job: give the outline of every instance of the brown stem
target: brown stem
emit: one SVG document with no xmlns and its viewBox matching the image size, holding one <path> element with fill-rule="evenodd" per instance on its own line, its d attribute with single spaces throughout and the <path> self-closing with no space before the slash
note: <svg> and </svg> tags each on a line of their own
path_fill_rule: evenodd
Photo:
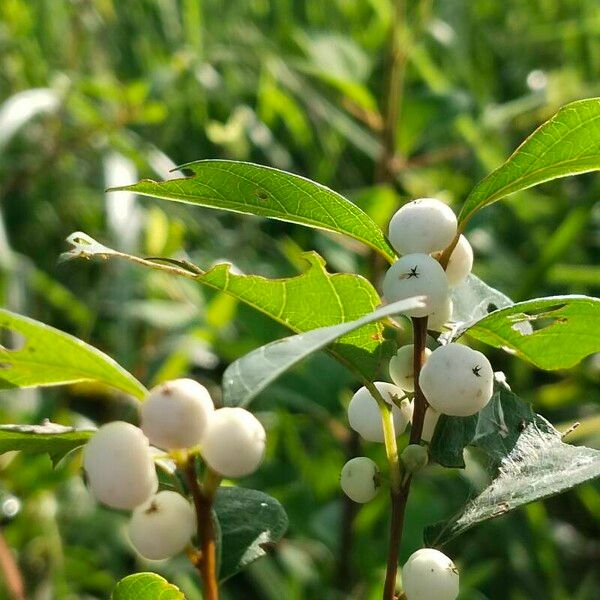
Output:
<svg viewBox="0 0 600 600">
<path fill-rule="evenodd" d="M 414 335 L 414 354 L 413 358 L 414 364 L 413 372 L 414 376 L 414 408 L 410 439 L 410 444 L 419 444 L 421 438 L 425 414 L 428 405 L 425 397 L 420 387 L 419 380 L 421 369 L 425 360 L 425 356 L 427 329 L 427 317 L 412 319 Z"/>
<path fill-rule="evenodd" d="M 403 482 L 400 490 L 391 494 L 392 510 L 392 515 L 390 527 L 390 540 L 385 582 L 383 596 L 383 600 L 395 600 L 395 588 L 398 566 L 398 559 L 406 509 L 412 479 L 409 475 Z M 427 407 L 427 403 L 418 383 L 421 369 L 425 359 L 425 354 L 427 327 L 427 317 L 412 319 L 414 334 L 414 367 L 413 371 L 415 384 L 415 402 L 410 440 L 410 444 L 418 444 L 421 439 L 425 412 Z"/>
<path fill-rule="evenodd" d="M 200 545 L 201 554 L 194 562 L 201 576 L 203 587 L 203 596 L 205 600 L 219 600 L 219 593 L 217 579 L 216 550 L 215 530 L 213 520 L 212 509 L 214 490 L 202 490 L 199 485 L 195 466 L 195 456 L 190 456 L 185 464 L 185 473 L 194 504 L 197 520 L 197 534 Z"/>
<path fill-rule="evenodd" d="M 0 532 L 0 570 L 3 574 L 6 588 L 11 599 L 16 600 L 25 600 L 25 594 L 23 580 L 19 568 L 7 543 L 3 535 Z"/>
</svg>

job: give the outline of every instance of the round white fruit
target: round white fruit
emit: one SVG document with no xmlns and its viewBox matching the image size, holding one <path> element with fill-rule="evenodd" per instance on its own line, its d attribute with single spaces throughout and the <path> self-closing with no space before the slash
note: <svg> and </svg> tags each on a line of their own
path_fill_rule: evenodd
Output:
<svg viewBox="0 0 600 600">
<path fill-rule="evenodd" d="M 362 387 L 353 396 L 348 406 L 348 416 L 350 427 L 361 435 L 363 439 L 373 442 L 384 442 L 384 436 L 381 413 L 377 402 L 366 387 Z M 405 394 L 401 388 L 386 382 L 374 382 L 374 384 L 386 402 L 392 406 L 392 416 L 396 435 L 403 433 L 412 417 L 413 405 L 406 399 L 402 400 Z M 400 403 L 400 407 L 396 406 L 394 399 Z"/>
<path fill-rule="evenodd" d="M 399 348 L 395 355 L 390 359 L 389 366 L 389 373 L 393 382 L 403 390 L 409 392 L 414 392 L 414 345 L 410 344 Z M 425 348 L 425 361 L 429 356 L 432 350 Z"/>
<path fill-rule="evenodd" d="M 129 525 L 129 536 L 133 545 L 140 554 L 149 560 L 161 560 L 169 558 L 182 551 L 190 541 L 196 528 L 196 519 L 194 510 L 188 500 L 178 493 L 173 491 L 161 491 L 134 510 Z"/>
<path fill-rule="evenodd" d="M 428 407 L 425 413 L 421 439 L 429 443 L 432 439 L 440 416 L 440 413 L 436 411 L 432 408 Z"/>
<path fill-rule="evenodd" d="M 377 495 L 380 484 L 380 472 L 375 462 L 367 457 L 357 457 L 348 461 L 342 468 L 340 482 L 341 488 L 348 497 L 355 502 L 360 503 L 365 503 L 370 501 Z"/>
<path fill-rule="evenodd" d="M 489 401 L 493 393 L 493 385 L 494 377 L 492 368 L 487 358 L 482 353 L 460 344 L 452 343 L 434 350 L 421 371 L 419 382 L 422 390 L 427 400 L 433 409 L 443 414 L 455 416 L 468 416 L 474 414 L 483 408 Z"/>
<path fill-rule="evenodd" d="M 417 253 L 404 255 L 392 265 L 387 271 L 383 281 L 383 295 L 389 303 L 417 296 L 424 296 L 424 306 L 406 312 L 410 317 L 424 317 L 441 308 L 447 300 L 449 291 L 448 281 L 445 273 L 439 262 L 426 254 Z"/>
<path fill-rule="evenodd" d="M 392 246 L 399 254 L 422 253 L 429 254 L 444 250 L 453 240 L 457 231 L 457 218 L 452 209 L 442 202 L 431 198 L 424 198 L 415 200 L 404 205 L 394 214 L 389 224 L 389 239 Z"/>
<path fill-rule="evenodd" d="M 458 571 L 453 562 L 440 551 L 429 548 L 424 548 L 412 554 L 402 569 L 402 584 L 407 600 L 455 600 L 459 592 L 459 576 Z"/>
<path fill-rule="evenodd" d="M 446 275 L 450 286 L 455 286 L 461 283 L 470 273 L 472 269 L 474 257 L 472 247 L 465 236 L 461 235 L 457 244 L 450 256 L 448 264 L 446 268 Z"/>
<path fill-rule="evenodd" d="M 202 456 L 211 469 L 222 476 L 234 478 L 247 475 L 255 471 L 261 463 L 264 456 L 266 440 L 266 433 L 261 423 L 247 410 L 237 407 L 225 407 L 215 411 L 210 420 L 202 442 Z"/>
<path fill-rule="evenodd" d="M 169 450 L 189 448 L 199 444 L 206 429 L 209 420 L 214 411 L 213 403 L 207 389 L 199 383 L 188 378 L 169 381 L 154 387 L 141 407 L 141 428 L 154 446 Z"/>
<path fill-rule="evenodd" d="M 90 488 L 97 499 L 108 506 L 119 509 L 131 509 L 141 504 L 157 491 L 158 485 L 157 477 L 147 438 L 140 429 L 126 422 L 116 421 L 101 426 L 84 448 L 83 463 Z"/>
<path fill-rule="evenodd" d="M 437 331 L 441 331 L 451 320 L 453 312 L 453 302 L 451 298 L 447 297 L 444 303 L 429 315 L 427 326 L 428 330 Z"/>
</svg>

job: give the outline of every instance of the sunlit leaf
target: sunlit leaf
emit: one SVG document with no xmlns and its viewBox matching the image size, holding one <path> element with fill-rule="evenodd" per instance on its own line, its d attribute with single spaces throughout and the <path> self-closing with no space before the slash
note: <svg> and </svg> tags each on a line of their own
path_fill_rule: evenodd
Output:
<svg viewBox="0 0 600 600">
<path fill-rule="evenodd" d="M 493 312 L 462 331 L 481 341 L 522 358 L 542 369 L 551 370 L 571 368 L 587 356 L 600 350 L 600 299 L 586 296 L 556 296 L 525 301 Z"/>
<path fill-rule="evenodd" d="M 550 180 L 600 169 L 600 98 L 591 98 L 568 104 L 559 110 L 557 114 L 538 128 L 509 158 L 506 162 L 479 183 L 472 191 L 465 202 L 459 215 L 459 221 L 463 226 L 477 210 L 511 194 Z"/>
<path fill-rule="evenodd" d="M 140 194 L 173 201 L 284 220 L 351 236 L 378 251 L 389 260 L 394 260 L 395 254 L 379 228 L 362 210 L 341 195 L 321 185 L 299 176 L 272 168 L 249 163 L 218 160 L 207 160 L 187 164 L 179 167 L 193 174 L 189 177 L 157 182 L 145 179 L 136 184 L 117 188 L 112 191 L 132 191 Z"/>
<path fill-rule="evenodd" d="M 113 600 L 185 600 L 184 594 L 175 586 L 156 573 L 147 572 L 130 575 L 122 579 L 117 585 L 113 591 L 111 598 Z"/>
<path fill-rule="evenodd" d="M 94 381 L 102 383 L 140 398 L 146 394 L 145 387 L 129 373 L 108 356 L 77 338 L 37 321 L 0 308 L 0 331 L 11 337 L 14 345 L 10 347 L 0 346 L 0 388 L 48 386 L 84 381 Z"/>
<path fill-rule="evenodd" d="M 113 250 L 99 243 L 83 233 L 77 232 L 68 237 L 68 242 L 74 247 L 63 258 L 91 257 L 96 256 L 106 258 L 114 257 L 131 261 L 144 266 L 187 277 L 214 288 L 228 293 L 298 333 L 355 320 L 371 313 L 381 304 L 381 300 L 372 285 L 363 277 L 351 274 L 331 274 L 326 271 L 324 260 L 314 252 L 303 254 L 309 267 L 302 275 L 281 279 L 268 279 L 260 276 L 237 274 L 228 263 L 219 264 L 207 271 L 184 261 L 163 261 L 143 259 Z M 382 336 L 382 326 L 376 322 L 342 336 L 331 348 L 331 352 L 345 364 L 350 366 L 367 378 L 373 378 L 388 347 Z"/>
<path fill-rule="evenodd" d="M 12 425 L 0 425 L 0 454 L 11 451 L 21 451 L 29 453 L 47 453 L 54 464 L 58 463 L 63 457 L 73 450 L 85 444 L 94 433 L 94 430 L 77 429 L 48 422 L 41 425 L 28 425 L 24 424 Z"/>
</svg>

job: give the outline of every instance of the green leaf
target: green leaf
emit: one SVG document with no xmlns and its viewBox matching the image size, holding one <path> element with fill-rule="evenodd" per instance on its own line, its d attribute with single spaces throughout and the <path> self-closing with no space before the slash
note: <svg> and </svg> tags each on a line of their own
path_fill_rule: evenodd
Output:
<svg viewBox="0 0 600 600">
<path fill-rule="evenodd" d="M 600 98 L 592 98 L 571 103 L 563 107 L 549 120 L 543 124 L 520 145 L 506 162 L 475 186 L 466 200 L 459 215 L 459 222 L 462 226 L 481 208 L 514 193 L 550 180 L 600 169 Z"/>
<path fill-rule="evenodd" d="M 111 596 L 111 600 L 185 600 L 184 594 L 175 586 L 156 573 L 145 572 L 127 576 L 118 582 Z"/>
<path fill-rule="evenodd" d="M 588 355 L 600 351 L 600 299 L 586 296 L 556 296 L 525 301 L 496 311 L 462 330 L 459 334 L 465 333 L 487 344 L 504 350 L 528 361 L 539 368 L 547 370 L 566 369 L 574 366 Z"/>
<path fill-rule="evenodd" d="M 250 163 L 220 160 L 206 160 L 186 164 L 179 168 L 192 173 L 190 177 L 161 181 L 143 180 L 135 184 L 116 188 L 110 191 L 129 191 L 148 196 L 179 202 L 278 219 L 347 235 L 361 241 L 380 253 L 389 261 L 395 260 L 395 254 L 382 232 L 369 216 L 344 197 L 326 187 L 299 176 L 272 168 Z"/>
<path fill-rule="evenodd" d="M 356 320 L 371 313 L 381 304 L 381 300 L 370 282 L 361 276 L 350 274 L 331 274 L 326 271 L 324 261 L 315 251 L 304 254 L 309 267 L 302 275 L 281 279 L 268 279 L 260 276 L 236 274 L 228 263 L 219 264 L 207 271 L 184 261 L 153 259 L 143 259 L 108 248 L 81 232 L 76 232 L 66 240 L 74 247 L 62 256 L 63 260 L 81 257 L 121 258 L 151 268 L 190 278 L 231 295 L 258 310 L 297 333 Z M 342 337 L 330 350 L 333 355 L 368 379 L 375 377 L 382 359 L 387 353 L 389 346 L 383 339 L 383 326 L 374 322 Z"/>
<path fill-rule="evenodd" d="M 0 425 L 0 454 L 11 451 L 21 451 L 31 453 L 48 453 L 55 466 L 63 457 L 73 450 L 85 444 L 94 433 L 94 430 L 76 429 L 49 422 L 40 425 L 27 425 L 23 424 L 11 425 Z"/>
<path fill-rule="evenodd" d="M 502 460 L 498 470 L 498 475 L 482 493 L 466 505 L 459 515 L 442 525 L 435 525 L 426 532 L 426 543 L 433 545 L 441 545 L 466 531 L 476 524 L 497 517 L 525 504 L 554 495 L 600 476 L 600 451 L 580 446 L 572 446 L 562 442 L 560 433 L 541 417 L 536 415 L 535 421 L 525 427 L 509 454 Z"/>
<path fill-rule="evenodd" d="M 306 357 L 330 344 L 339 338 L 359 328 L 378 320 L 423 306 L 417 297 L 387 305 L 360 319 L 346 323 L 318 329 L 272 342 L 251 352 L 228 366 L 223 376 L 223 400 L 226 405 L 238 405 L 245 406 L 273 381 Z"/>
<path fill-rule="evenodd" d="M 144 386 L 110 357 L 75 337 L 37 321 L 0 308 L 0 331 L 10 332 L 17 342 L 15 349 L 0 346 L 0 389 L 20 387 L 50 386 L 85 381 L 96 381 L 123 391 L 139 398 L 143 397 L 147 392 Z"/>
<path fill-rule="evenodd" d="M 477 447 L 487 456 L 489 469 L 494 469 L 504 457 L 508 455 L 515 445 L 525 425 L 532 422 L 535 417 L 530 405 L 504 387 L 499 387 L 487 405 L 478 413 L 469 417 L 453 417 L 445 415 L 440 416 L 429 450 L 431 458 L 443 466 L 454 468 L 465 468 L 463 450 L 470 445 Z"/>
<path fill-rule="evenodd" d="M 215 498 L 214 508 L 221 528 L 221 564 L 219 577 L 221 581 L 230 577 L 249 564 L 265 555 L 268 548 L 277 543 L 283 536 L 288 526 L 288 520 L 284 510 L 279 502 L 263 492 L 235 487 L 220 487 Z"/>
</svg>

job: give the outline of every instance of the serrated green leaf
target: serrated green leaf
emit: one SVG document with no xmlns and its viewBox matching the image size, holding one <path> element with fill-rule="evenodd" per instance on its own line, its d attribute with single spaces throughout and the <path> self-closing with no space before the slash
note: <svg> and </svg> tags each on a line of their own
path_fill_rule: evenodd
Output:
<svg viewBox="0 0 600 600">
<path fill-rule="evenodd" d="M 19 387 L 51 386 L 84 381 L 96 381 L 123 391 L 139 398 L 143 397 L 147 392 L 144 386 L 110 357 L 75 337 L 35 320 L 16 314 L 4 309 L 0 309 L 0 328 L 17 335 L 16 337 L 23 340 L 14 350 L 0 346 L 0 389 Z"/>
<path fill-rule="evenodd" d="M 260 276 L 236 274 L 228 263 L 218 264 L 206 272 L 191 263 L 171 260 L 165 261 L 141 259 L 106 247 L 81 232 L 76 232 L 67 238 L 73 249 L 63 255 L 63 259 L 99 256 L 105 258 L 116 257 L 161 270 L 190 278 L 216 289 L 226 292 L 267 315 L 297 333 L 353 321 L 373 312 L 382 302 L 369 280 L 355 274 L 329 274 L 325 268 L 325 262 L 316 252 L 309 252 L 304 255 L 309 267 L 302 275 L 280 279 L 268 279 Z M 372 323 L 344 336 L 329 349 L 333 355 L 368 379 L 372 379 L 377 373 L 379 364 L 390 346 L 383 339 L 381 324 Z"/>
<path fill-rule="evenodd" d="M 155 573 L 146 572 L 130 575 L 122 579 L 116 586 L 111 596 L 111 600 L 185 600 L 184 594 L 174 585 L 169 583 L 166 579 Z"/>
<path fill-rule="evenodd" d="M 21 451 L 31 453 L 48 453 L 54 465 L 55 465 L 66 455 L 73 450 L 85 444 L 94 433 L 94 430 L 79 430 L 53 423 L 47 422 L 41 425 L 27 425 L 23 424 L 13 425 L 0 425 L 0 454 L 11 451 Z"/>
<path fill-rule="evenodd" d="M 468 503 L 458 516 L 443 524 L 436 524 L 427 530 L 425 536 L 427 545 L 440 545 L 454 538 L 479 523 L 500 516 L 525 504 L 557 494 L 600 476 L 600 451 L 580 446 L 572 446 L 562 442 L 561 434 L 542 418 L 536 415 L 535 421 L 525 427 L 513 448 L 504 458 L 499 466 L 498 475 L 487 488 L 472 501 Z"/>
<path fill-rule="evenodd" d="M 586 296 L 556 296 L 526 301 L 495 311 L 461 331 L 487 344 L 504 350 L 526 360 L 539 368 L 547 370 L 566 369 L 574 366 L 588 355 L 600 351 L 600 299 Z"/>
<path fill-rule="evenodd" d="M 131 191 L 140 194 L 178 202 L 273 218 L 347 235 L 361 241 L 380 253 L 389 261 L 393 261 L 396 255 L 382 232 L 369 216 L 347 199 L 330 189 L 300 176 L 269 167 L 243 162 L 220 160 L 205 160 L 186 164 L 179 168 L 192 173 L 189 177 L 162 181 L 143 180 L 135 184 L 116 188 L 110 191 Z"/>
<path fill-rule="evenodd" d="M 514 193 L 550 180 L 600 169 L 600 98 L 592 98 L 567 104 L 529 136 L 515 151 L 506 162 L 475 186 L 466 200 L 459 215 L 459 222 L 462 226 L 481 208 Z"/>
<path fill-rule="evenodd" d="M 524 426 L 533 421 L 535 416 L 530 405 L 508 390 L 500 386 L 495 392 L 490 401 L 479 413 L 468 417 L 454 417 L 441 414 L 429 450 L 431 458 L 443 466 L 453 468 L 465 468 L 463 455 L 464 449 L 469 445 L 477 447 L 487 456 L 489 469 L 493 470 L 508 453 L 512 450 L 518 439 Z"/>
<path fill-rule="evenodd" d="M 339 338 L 359 328 L 376 321 L 423 306 L 418 298 L 410 298 L 383 307 L 360 319 L 346 323 L 318 329 L 272 342 L 255 350 L 229 365 L 223 374 L 223 400 L 226 405 L 245 406 L 272 382 L 306 357 L 330 344 Z"/>
<path fill-rule="evenodd" d="M 220 487 L 215 498 L 214 508 L 221 528 L 221 563 L 219 577 L 221 581 L 227 579 L 246 566 L 265 555 L 268 548 L 274 545 L 283 537 L 288 526 L 288 521 L 285 511 L 279 502 L 263 492 L 237 487 Z"/>
</svg>

